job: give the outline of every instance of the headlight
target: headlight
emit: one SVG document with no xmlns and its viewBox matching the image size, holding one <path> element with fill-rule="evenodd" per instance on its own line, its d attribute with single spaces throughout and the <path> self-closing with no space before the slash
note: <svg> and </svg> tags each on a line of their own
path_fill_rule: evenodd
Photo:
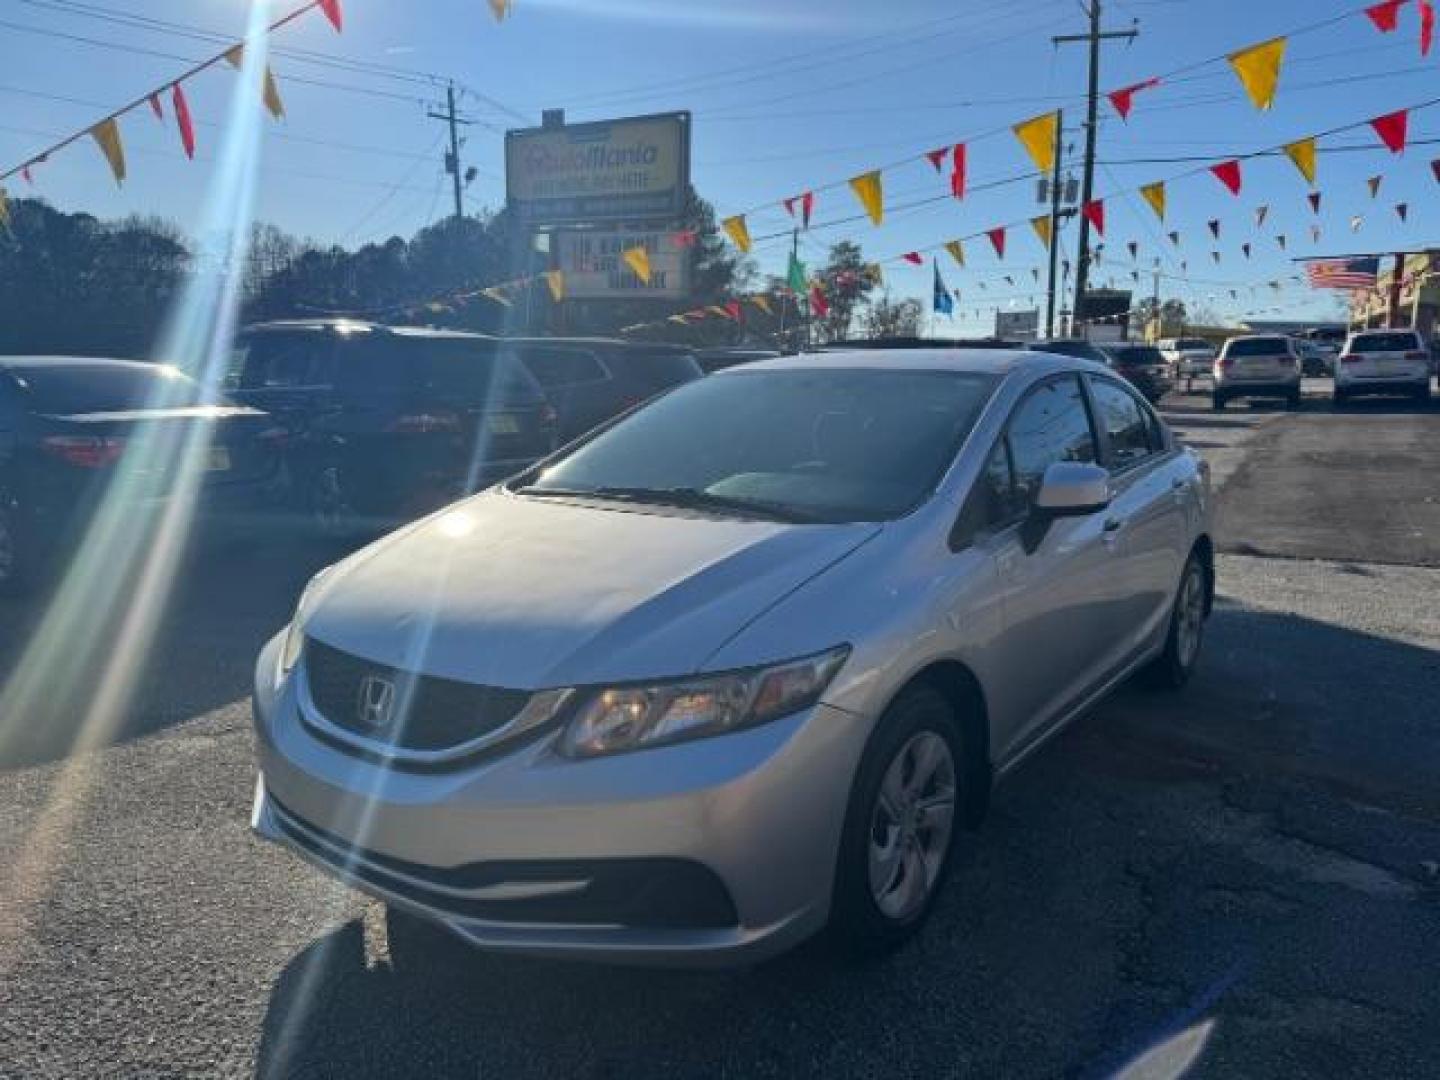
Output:
<svg viewBox="0 0 1440 1080">
<path fill-rule="evenodd" d="M 284 679 L 296 666 L 303 650 L 305 621 L 314 598 L 316 587 L 328 572 L 330 568 L 326 568 L 315 575 L 307 584 L 302 593 L 295 612 L 287 628 L 279 661 L 277 676 L 277 682 Z"/>
<path fill-rule="evenodd" d="M 674 681 L 650 686 L 604 688 L 589 695 L 560 738 L 559 750 L 568 757 L 583 758 L 634 750 L 727 733 L 770 721 L 810 706 L 818 700 L 849 654 L 849 646 L 840 646 L 825 653 L 764 668 Z"/>
</svg>

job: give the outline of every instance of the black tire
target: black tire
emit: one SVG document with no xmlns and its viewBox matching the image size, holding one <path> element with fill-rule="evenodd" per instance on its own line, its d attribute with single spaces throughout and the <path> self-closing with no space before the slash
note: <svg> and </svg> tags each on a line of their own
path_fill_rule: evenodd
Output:
<svg viewBox="0 0 1440 1080">
<path fill-rule="evenodd" d="M 25 592 L 31 581 L 31 567 L 24 540 L 20 533 L 13 506 L 0 501 L 0 595 L 11 595 Z"/>
<path fill-rule="evenodd" d="M 1422 404 L 1428 404 L 1431 399 L 1431 391 L 1428 384 L 1416 390 L 1413 396 L 1415 401 Z"/>
<path fill-rule="evenodd" d="M 1302 395 L 1299 390 L 1287 396 L 1287 407 L 1292 410 L 1296 410 L 1301 407 L 1302 399 Z"/>
<path fill-rule="evenodd" d="M 903 691 L 885 712 L 870 739 L 853 783 L 841 839 L 828 933 L 830 942 L 842 955 L 858 960 L 877 958 L 898 949 L 918 931 L 930 913 L 956 861 L 965 822 L 969 780 L 962 727 L 949 700 L 934 687 L 919 682 Z M 954 806 L 949 835 L 937 872 L 929 878 L 929 890 L 921 906 L 898 919 L 881 910 L 870 885 L 870 847 L 882 782 L 891 766 L 918 735 L 937 734 L 949 749 L 953 766 Z"/>
<path fill-rule="evenodd" d="M 1333 398 L 1334 404 L 1337 408 L 1346 406 L 1350 400 L 1348 392 L 1337 388 L 1333 393 Z"/>
<path fill-rule="evenodd" d="M 1212 407 L 1213 411 L 1224 411 L 1227 403 L 1227 399 L 1225 395 L 1215 392 L 1212 396 Z"/>
<path fill-rule="evenodd" d="M 1146 673 L 1148 682 L 1158 689 L 1179 690 L 1189 682 L 1196 668 L 1203 646 L 1204 623 L 1208 612 L 1211 587 L 1206 566 L 1196 553 L 1192 553 L 1185 566 L 1176 593 L 1168 628 L 1164 652 L 1152 663 Z M 1182 642 L 1182 622 L 1185 618 L 1185 604 L 1189 587 L 1198 587 L 1201 606 L 1196 639 L 1192 647 Z"/>
</svg>

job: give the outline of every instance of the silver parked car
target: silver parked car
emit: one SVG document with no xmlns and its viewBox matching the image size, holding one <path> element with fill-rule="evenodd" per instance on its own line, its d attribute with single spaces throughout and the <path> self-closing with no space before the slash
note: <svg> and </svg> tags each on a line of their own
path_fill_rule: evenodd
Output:
<svg viewBox="0 0 1440 1080">
<path fill-rule="evenodd" d="M 1163 685 L 1183 686 L 1195 666 L 1214 591 L 1209 472 L 1126 382 L 1098 364 L 1044 353 L 948 349 L 830 353 L 747 364 L 677 388 L 516 478 L 383 539 L 319 575 L 258 662 L 254 700 L 260 767 L 254 829 L 389 905 L 392 957 L 429 956 L 440 926 L 474 945 L 502 951 L 686 964 L 724 964 L 765 958 L 828 927 L 837 943 L 858 952 L 890 949 L 915 931 L 933 904 L 963 831 L 978 825 L 994 783 L 1128 676 L 1144 668 Z"/>
</svg>

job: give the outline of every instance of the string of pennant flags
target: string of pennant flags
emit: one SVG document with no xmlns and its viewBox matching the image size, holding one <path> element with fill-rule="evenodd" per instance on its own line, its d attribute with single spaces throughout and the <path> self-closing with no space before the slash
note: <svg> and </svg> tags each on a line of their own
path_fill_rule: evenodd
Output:
<svg viewBox="0 0 1440 1080">
<path fill-rule="evenodd" d="M 1299 34 L 1361 14 L 1382 34 L 1398 30 L 1401 11 L 1413 1 L 1419 13 L 1421 54 L 1428 57 L 1434 45 L 1435 0 L 1384 0 L 1224 55 L 1249 101 L 1259 110 L 1269 110 L 1274 104 L 1282 77 L 1288 42 Z M 971 144 L 1008 131 L 1017 139 L 1040 174 L 1048 174 L 1052 170 L 1061 114 L 1056 110 L 918 155 L 937 173 L 949 172 L 947 190 L 957 201 L 965 198 L 969 184 Z M 779 205 L 798 228 L 809 229 L 819 194 L 847 186 L 873 225 L 882 225 L 886 216 L 884 174 L 918 159 L 910 155 L 844 180 L 817 186 L 781 200 Z M 1259 153 L 1283 152 L 1312 187 L 1316 182 L 1318 141 L 1325 137 L 1368 125 L 1392 153 L 1402 153 L 1407 145 L 1410 113 L 1423 105 L 1397 111 L 1284 144 Z M 1162 87 L 1170 76 L 1157 76 L 1111 91 L 1107 96 L 1118 117 L 1127 122 L 1138 94 Z M 725 218 L 720 224 L 732 243 L 743 253 L 750 253 L 753 243 L 748 217 L 775 204 L 764 204 Z M 1243 190 L 1243 161 L 1259 154 L 1248 154 L 1210 164 L 1207 169 L 1233 196 Z M 1162 222 L 1165 218 L 1168 193 L 1164 180 L 1141 187 L 1138 192 Z M 1102 235 L 1105 227 L 1105 199 L 1094 199 L 1081 207 L 1081 213 Z M 1028 222 L 1046 246 L 1051 242 L 1049 215 Z M 984 232 L 1000 257 L 1004 256 L 1005 232 L 999 228 Z M 1187 71 L 1214 61 L 1208 59 L 1178 70 Z"/>
<path fill-rule="evenodd" d="M 197 147 L 196 129 L 185 88 L 190 80 L 207 70 L 224 64 L 238 70 L 243 67 L 245 44 L 239 42 L 195 65 L 177 77 L 167 81 L 107 115 L 0 173 L 0 184 L 18 174 L 28 185 L 35 183 L 35 170 L 49 161 L 53 155 L 88 137 L 99 150 L 117 184 L 123 184 L 128 174 L 128 163 L 119 121 L 128 114 L 148 108 L 158 120 L 165 120 L 165 103 L 167 98 L 175 121 L 182 148 L 187 158 L 194 159 Z M 265 30 L 270 35 L 312 11 L 320 10 L 337 32 L 343 31 L 343 13 L 340 0 L 312 0 L 272 23 Z M 262 77 L 262 99 L 268 112 L 278 121 L 284 117 L 285 109 L 275 75 L 267 64 Z M 0 225 L 9 226 L 8 197 L 4 187 L 0 185 Z"/>
</svg>

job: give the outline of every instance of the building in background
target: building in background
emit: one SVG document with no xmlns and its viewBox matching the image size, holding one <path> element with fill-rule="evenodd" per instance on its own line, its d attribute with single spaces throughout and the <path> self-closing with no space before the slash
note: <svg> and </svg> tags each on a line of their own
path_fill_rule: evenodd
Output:
<svg viewBox="0 0 1440 1080">
<path fill-rule="evenodd" d="M 1390 268 L 1380 272 L 1374 289 L 1357 292 L 1352 297 L 1351 319 L 1353 328 L 1405 328 L 1417 330 L 1427 338 L 1434 336 L 1440 316 L 1440 251 L 1433 249 L 1425 253 L 1408 255 L 1398 276 L 1392 259 Z"/>
</svg>

